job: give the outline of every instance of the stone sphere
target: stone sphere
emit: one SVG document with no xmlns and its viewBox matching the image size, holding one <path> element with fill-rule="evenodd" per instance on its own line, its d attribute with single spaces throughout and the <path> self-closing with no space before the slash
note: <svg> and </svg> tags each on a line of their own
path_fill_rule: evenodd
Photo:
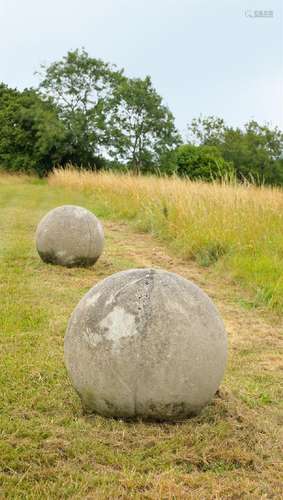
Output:
<svg viewBox="0 0 283 500">
<path fill-rule="evenodd" d="M 174 273 L 148 268 L 150 269 L 135 269 L 114 274 L 93 287 L 77 305 L 70 318 L 65 338 L 65 362 L 72 384 L 82 400 L 84 410 L 88 413 L 95 413 L 106 416 L 128 418 L 139 417 L 145 419 L 160 420 L 174 420 L 197 414 L 212 398 L 218 388 L 225 369 L 227 354 L 227 339 L 223 323 L 214 305 L 207 295 L 196 285 Z"/>
<path fill-rule="evenodd" d="M 56 264 L 69 267 L 78 266 L 89 266 L 95 263 L 101 254 L 103 249 L 104 241 L 104 235 L 102 226 L 100 222 L 93 213 L 82 207 L 70 205 L 65 205 L 56 208 L 47 213 L 40 222 L 37 228 L 36 235 L 36 245 L 38 253 L 44 262 Z"/>
</svg>

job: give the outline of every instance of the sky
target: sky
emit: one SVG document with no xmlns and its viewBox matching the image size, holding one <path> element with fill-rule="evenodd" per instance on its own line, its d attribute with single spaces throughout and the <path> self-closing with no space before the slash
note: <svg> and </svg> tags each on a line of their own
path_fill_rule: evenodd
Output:
<svg viewBox="0 0 283 500">
<path fill-rule="evenodd" d="M 38 85 L 39 79 L 34 74 L 43 65 L 60 59 L 70 50 L 84 47 L 90 56 L 99 58 L 125 69 L 125 74 L 132 77 L 144 77 L 150 74 L 154 86 L 174 114 L 177 126 L 185 138 L 187 124 L 195 117 L 213 115 L 221 117 L 231 126 L 242 126 L 251 119 L 283 128 L 283 0 L 47 0 L 0 0 L 0 80 L 11 86 L 21 89 Z M 257 17 L 261 12 L 272 12 L 272 17 Z"/>
</svg>

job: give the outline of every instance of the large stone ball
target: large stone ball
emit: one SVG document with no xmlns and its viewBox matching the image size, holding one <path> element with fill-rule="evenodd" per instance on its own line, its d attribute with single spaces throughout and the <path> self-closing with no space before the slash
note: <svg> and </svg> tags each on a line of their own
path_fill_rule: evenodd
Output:
<svg viewBox="0 0 283 500">
<path fill-rule="evenodd" d="M 146 419 L 164 420 L 177 419 L 196 414 L 210 401 L 218 388 L 224 372 L 227 355 L 227 339 L 223 323 L 213 303 L 203 291 L 191 282 L 173 273 L 155 269 L 134 269 L 112 275 L 95 286 L 84 296 L 75 309 L 70 318 L 65 338 L 65 362 L 72 384 L 80 396 L 85 411 L 106 416 L 127 418 L 138 417 Z"/>
<path fill-rule="evenodd" d="M 102 225 L 95 215 L 86 209 L 78 206 L 69 205 L 65 205 L 56 208 L 47 213 L 40 222 L 37 228 L 36 235 L 36 244 L 38 252 L 44 262 L 56 264 L 69 267 L 76 266 L 88 266 L 94 264 L 101 254 L 103 249 L 104 241 L 104 235 Z"/>
</svg>

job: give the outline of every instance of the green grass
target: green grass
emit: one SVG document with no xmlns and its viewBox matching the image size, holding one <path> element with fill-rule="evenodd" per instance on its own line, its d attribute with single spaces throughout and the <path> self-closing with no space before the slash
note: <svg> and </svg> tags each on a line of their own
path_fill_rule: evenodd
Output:
<svg viewBox="0 0 283 500">
<path fill-rule="evenodd" d="M 282 321 L 245 306 L 248 300 L 231 282 L 223 281 L 208 268 L 191 266 L 169 255 L 163 247 L 148 235 L 136 233 L 125 225 L 104 220 L 106 227 L 106 250 L 94 267 L 87 269 L 76 268 L 70 269 L 43 264 L 37 255 L 34 242 L 35 229 L 41 217 L 50 209 L 64 203 L 79 204 L 96 211 L 100 217 L 111 216 L 101 205 L 97 205 L 92 194 L 48 186 L 45 182 L 35 183 L 25 179 L 16 183 L 12 180 L 0 183 L 0 395 L 0 498 L 16 499 L 87 498 L 209 499 L 238 498 L 280 498 L 282 494 L 282 469 L 280 465 L 280 425 L 282 421 L 280 374 L 282 379 L 282 359 L 280 353 Z M 87 417 L 82 414 L 80 402 L 69 382 L 63 361 L 63 340 L 68 318 L 80 298 L 94 283 L 116 271 L 149 264 L 164 267 L 199 280 L 213 297 L 221 311 L 229 333 L 230 357 L 227 372 L 220 392 L 198 417 L 174 424 L 127 423 L 95 416 Z"/>
</svg>

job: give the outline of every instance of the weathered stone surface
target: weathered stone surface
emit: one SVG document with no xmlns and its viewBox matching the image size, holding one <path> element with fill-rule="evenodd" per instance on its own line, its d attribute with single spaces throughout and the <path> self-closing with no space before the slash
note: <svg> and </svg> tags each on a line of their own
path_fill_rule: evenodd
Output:
<svg viewBox="0 0 283 500">
<path fill-rule="evenodd" d="M 224 326 L 213 303 L 205 293 L 197 286 L 176 274 L 154 269 L 134 269 L 115 274 L 96 285 L 82 298 L 70 318 L 65 338 L 65 363 L 73 385 L 80 397 L 85 411 L 97 413 L 106 416 L 163 420 L 173 420 L 196 414 L 209 402 L 217 390 L 224 372 L 227 354 L 227 340 Z"/>
<path fill-rule="evenodd" d="M 70 205 L 65 205 L 56 208 L 47 213 L 40 222 L 37 228 L 36 235 L 36 246 L 39 254 L 43 261 L 68 267 L 77 266 L 89 266 L 95 263 L 101 254 L 103 249 L 104 241 L 104 235 L 102 226 L 100 222 L 94 214 L 82 207 Z"/>
</svg>

